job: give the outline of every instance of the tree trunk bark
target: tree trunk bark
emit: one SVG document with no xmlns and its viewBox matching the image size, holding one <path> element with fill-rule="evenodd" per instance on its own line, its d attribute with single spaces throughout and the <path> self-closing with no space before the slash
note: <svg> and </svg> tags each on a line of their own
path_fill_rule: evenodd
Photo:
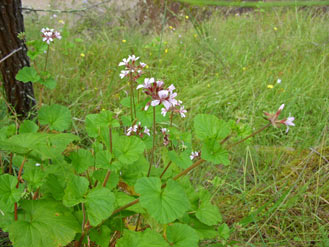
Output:
<svg viewBox="0 0 329 247">
<path fill-rule="evenodd" d="M 21 46 L 22 49 L 11 56 L 1 63 L 0 64 L 0 69 L 2 76 L 3 84 L 6 98 L 8 102 L 14 109 L 20 119 L 27 118 L 29 117 L 32 109 L 36 104 L 34 94 L 32 83 L 23 83 L 14 79 L 20 69 L 26 66 L 31 66 L 27 54 L 27 48 L 23 40 L 18 39 L 18 34 L 25 31 L 23 17 L 21 10 L 22 5 L 20 0 L 0 0 L 0 59 L 11 53 L 12 51 L 20 48 Z"/>
</svg>

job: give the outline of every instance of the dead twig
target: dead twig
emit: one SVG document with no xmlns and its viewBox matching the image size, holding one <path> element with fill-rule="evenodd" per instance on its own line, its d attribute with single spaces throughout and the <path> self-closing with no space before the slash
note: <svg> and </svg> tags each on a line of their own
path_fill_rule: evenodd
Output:
<svg viewBox="0 0 329 247">
<path fill-rule="evenodd" d="M 22 50 L 22 47 L 19 48 L 14 50 L 6 56 L 0 60 L 0 64 L 13 55 L 19 51 Z"/>
</svg>

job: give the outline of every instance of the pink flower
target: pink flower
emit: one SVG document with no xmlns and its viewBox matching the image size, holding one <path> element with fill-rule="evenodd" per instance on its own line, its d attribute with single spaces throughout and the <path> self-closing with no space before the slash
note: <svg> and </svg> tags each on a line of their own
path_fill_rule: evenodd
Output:
<svg viewBox="0 0 329 247">
<path fill-rule="evenodd" d="M 287 126 L 286 133 L 289 131 L 289 126 L 295 126 L 295 124 L 293 122 L 295 118 L 293 117 L 288 117 L 287 119 L 283 121 L 283 125 L 284 124 Z"/>
<path fill-rule="evenodd" d="M 185 118 L 186 117 L 185 113 L 187 113 L 187 110 L 184 109 L 184 106 L 181 106 L 179 110 L 179 112 L 182 118 Z"/>
</svg>

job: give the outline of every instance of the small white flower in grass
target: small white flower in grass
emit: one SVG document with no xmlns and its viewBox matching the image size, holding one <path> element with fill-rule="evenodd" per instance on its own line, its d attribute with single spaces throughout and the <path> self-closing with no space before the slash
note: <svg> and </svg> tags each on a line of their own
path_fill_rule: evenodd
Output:
<svg viewBox="0 0 329 247">
<path fill-rule="evenodd" d="M 158 102 L 158 101 L 160 102 L 155 105 L 157 105 L 161 102 L 167 110 L 171 107 L 171 103 L 167 100 L 168 94 L 169 96 L 169 91 L 167 90 L 162 90 L 158 92 L 159 100 L 155 100 L 152 102 Z"/>
<path fill-rule="evenodd" d="M 36 163 L 35 166 L 38 167 L 41 165 L 38 163 Z"/>
<path fill-rule="evenodd" d="M 172 93 L 174 92 L 172 91 L 176 89 L 174 85 L 172 83 L 168 88 L 169 92 Z M 176 93 L 176 95 L 177 95 L 177 94 Z"/>
<path fill-rule="evenodd" d="M 135 55 L 129 55 L 128 59 L 132 61 L 133 62 L 137 61 L 137 60 L 140 58 L 135 56 Z"/>
<path fill-rule="evenodd" d="M 143 68 L 147 66 L 148 65 L 142 62 L 140 62 L 140 66 Z"/>
<path fill-rule="evenodd" d="M 286 133 L 289 131 L 289 126 L 295 126 L 295 124 L 293 122 L 295 118 L 293 117 L 289 117 L 282 123 L 285 124 L 287 126 Z"/>
<path fill-rule="evenodd" d="M 278 85 L 279 84 L 282 82 L 280 78 L 277 80 Z"/>
<path fill-rule="evenodd" d="M 182 118 L 185 118 L 186 117 L 185 113 L 187 113 L 187 110 L 184 109 L 184 106 L 181 106 L 179 110 L 179 112 Z"/>
<path fill-rule="evenodd" d="M 120 78 L 122 79 L 128 75 L 129 73 L 129 71 L 127 70 L 122 70 L 120 74 Z"/>
<path fill-rule="evenodd" d="M 54 41 L 54 39 L 60 39 L 62 38 L 59 32 L 55 31 L 53 30 L 55 29 L 43 28 L 41 29 L 43 41 L 45 42 L 49 45 L 50 43 Z"/>
<path fill-rule="evenodd" d="M 130 60 L 129 58 L 127 59 L 124 58 L 122 62 L 120 62 L 118 66 L 127 66 Z"/>
<path fill-rule="evenodd" d="M 144 133 L 148 135 L 149 137 L 150 135 L 150 131 L 145 125 L 144 128 Z"/>
</svg>

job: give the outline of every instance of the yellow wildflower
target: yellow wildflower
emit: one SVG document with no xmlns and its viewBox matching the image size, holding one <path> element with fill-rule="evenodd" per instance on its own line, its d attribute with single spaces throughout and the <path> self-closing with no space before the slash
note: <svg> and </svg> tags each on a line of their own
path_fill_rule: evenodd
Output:
<svg viewBox="0 0 329 247">
<path fill-rule="evenodd" d="M 82 53 L 80 55 L 82 58 L 86 56 L 84 55 L 86 54 Z"/>
<path fill-rule="evenodd" d="M 165 53 L 168 53 L 168 49 L 165 49 Z"/>
<path fill-rule="evenodd" d="M 121 41 L 124 43 L 128 42 L 124 39 Z"/>
<path fill-rule="evenodd" d="M 274 87 L 274 86 L 270 84 L 266 86 L 268 87 L 266 88 L 273 89 Z"/>
<path fill-rule="evenodd" d="M 58 23 L 63 24 L 65 24 L 64 20 L 59 20 Z"/>
<path fill-rule="evenodd" d="M 276 31 L 279 29 L 276 27 L 273 28 L 275 32 Z"/>
<path fill-rule="evenodd" d="M 189 16 L 186 15 L 185 18 L 188 19 L 189 19 Z"/>
</svg>

